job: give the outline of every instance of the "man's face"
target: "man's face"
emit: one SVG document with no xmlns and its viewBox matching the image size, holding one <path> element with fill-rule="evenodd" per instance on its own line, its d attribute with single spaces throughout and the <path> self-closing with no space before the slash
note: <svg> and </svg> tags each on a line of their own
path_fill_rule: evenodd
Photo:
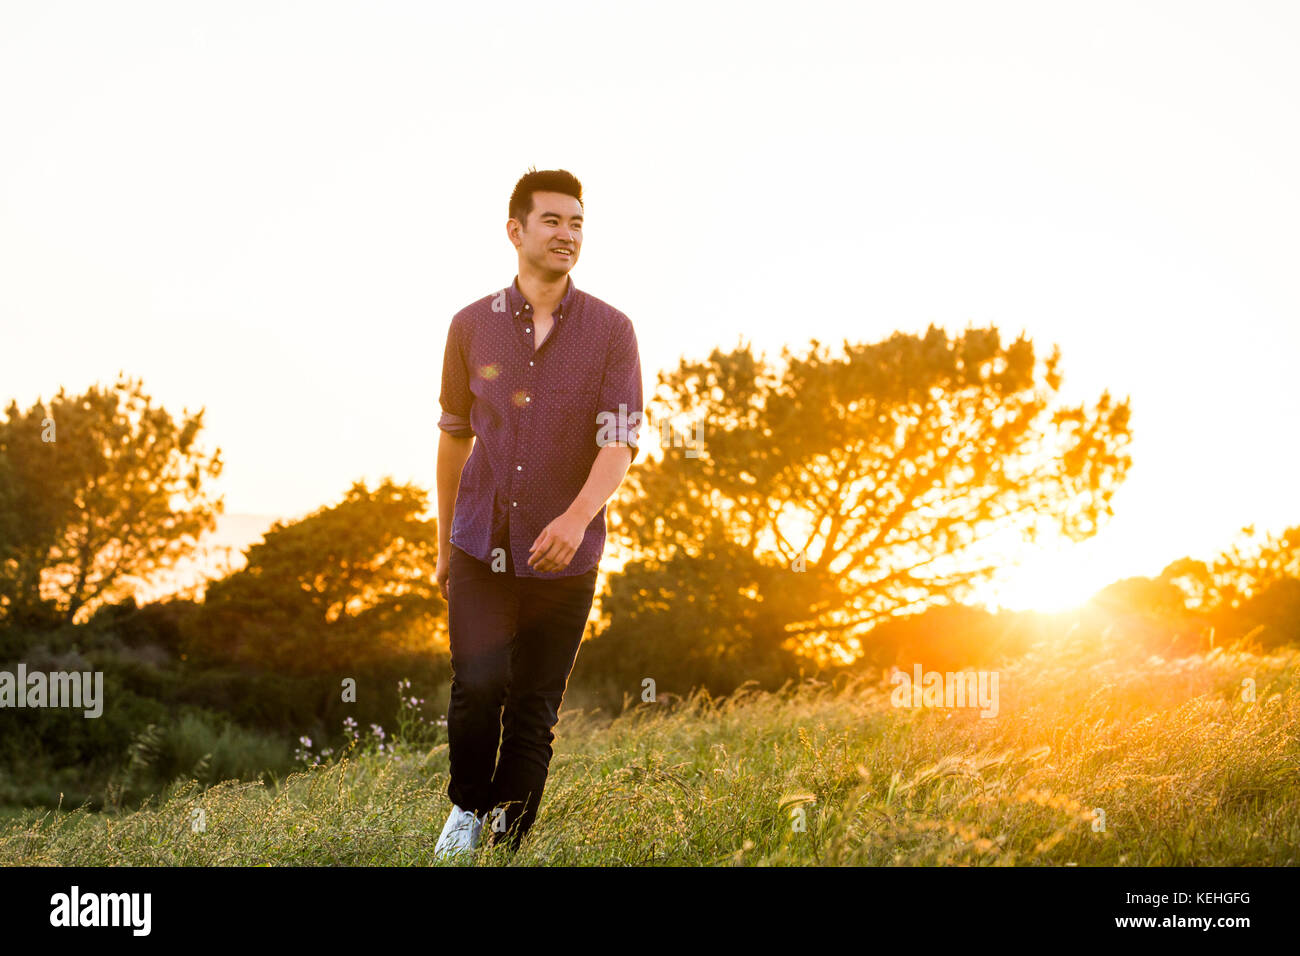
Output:
<svg viewBox="0 0 1300 956">
<path fill-rule="evenodd" d="M 562 193 L 537 191 L 533 195 L 533 208 L 523 229 L 518 232 L 519 252 L 537 272 L 554 277 L 565 276 L 577 261 L 581 251 L 583 216 L 582 206 L 576 198 Z"/>
</svg>

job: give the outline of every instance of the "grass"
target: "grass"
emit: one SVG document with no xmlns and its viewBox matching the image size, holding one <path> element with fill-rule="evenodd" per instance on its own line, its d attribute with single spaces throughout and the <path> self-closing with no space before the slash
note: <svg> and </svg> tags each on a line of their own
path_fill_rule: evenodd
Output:
<svg viewBox="0 0 1300 956">
<path fill-rule="evenodd" d="M 894 708 L 889 687 L 873 674 L 829 685 L 810 681 L 769 694 L 746 687 L 722 701 L 703 695 L 636 706 L 616 718 L 573 710 L 562 712 L 548 784 L 536 824 L 518 855 L 487 847 L 468 859 L 436 862 L 431 854 L 448 810 L 446 746 L 397 742 L 392 752 L 353 754 L 265 784 L 230 781 L 207 788 L 179 779 L 140 811 L 117 814 L 34 810 L 0 823 L 0 865 L 1081 865 L 1295 865 L 1300 859 L 1300 716 L 1295 649 L 1267 656 L 1239 646 L 1172 661 L 1153 656 L 1117 627 L 1100 634 L 1076 630 L 999 670 L 999 716 L 984 719 L 975 709 Z M 1242 700 L 1245 679 L 1253 680 L 1254 700 Z"/>
</svg>

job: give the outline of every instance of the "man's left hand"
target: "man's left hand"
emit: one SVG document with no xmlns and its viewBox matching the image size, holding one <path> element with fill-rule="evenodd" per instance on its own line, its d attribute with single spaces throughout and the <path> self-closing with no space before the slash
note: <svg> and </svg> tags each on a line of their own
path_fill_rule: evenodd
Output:
<svg viewBox="0 0 1300 956">
<path fill-rule="evenodd" d="M 588 522 L 584 521 L 581 516 L 570 511 L 566 511 L 547 525 L 530 548 L 529 567 L 536 571 L 551 572 L 563 570 L 570 562 L 583 540 Z"/>
</svg>

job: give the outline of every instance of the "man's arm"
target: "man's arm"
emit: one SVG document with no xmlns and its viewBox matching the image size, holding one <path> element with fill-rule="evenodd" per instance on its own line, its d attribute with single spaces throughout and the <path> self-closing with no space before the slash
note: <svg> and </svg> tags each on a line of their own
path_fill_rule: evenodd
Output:
<svg viewBox="0 0 1300 956">
<path fill-rule="evenodd" d="M 551 521 L 536 538 L 530 550 L 529 565 L 543 572 L 559 571 L 566 567 L 582 543 L 587 527 L 624 479 L 639 449 L 639 431 L 643 414 L 643 398 L 639 356 L 634 327 L 623 315 L 608 349 L 598 399 L 594 439 L 599 448 L 583 487 L 564 513 Z"/>
<path fill-rule="evenodd" d="M 438 564 L 449 562 L 451 550 L 450 539 L 454 517 L 454 510 L 462 471 L 473 448 L 475 436 L 470 420 L 474 400 L 466 358 L 465 338 L 467 334 L 464 313 L 458 313 L 449 325 L 442 371 L 442 384 L 439 399 L 442 413 L 438 420 L 439 442 L 437 457 L 438 543 Z"/>
<path fill-rule="evenodd" d="M 438 558 L 440 562 L 450 558 L 450 538 L 460 478 L 465 464 L 472 451 L 475 437 L 456 437 L 441 429 L 437 457 L 437 493 L 439 514 L 438 529 Z"/>
<path fill-rule="evenodd" d="M 550 522 L 537 537 L 530 549 L 529 567 L 545 572 L 563 570 L 581 545 L 587 526 L 622 482 L 632 461 L 634 449 L 622 442 L 612 442 L 602 446 L 598 452 L 583 487 L 565 512 Z"/>
<path fill-rule="evenodd" d="M 623 481 L 633 458 L 632 449 L 625 443 L 610 443 L 601 448 L 594 461 L 585 484 L 569 507 L 569 511 L 581 519 L 583 527 L 590 523 Z"/>
</svg>

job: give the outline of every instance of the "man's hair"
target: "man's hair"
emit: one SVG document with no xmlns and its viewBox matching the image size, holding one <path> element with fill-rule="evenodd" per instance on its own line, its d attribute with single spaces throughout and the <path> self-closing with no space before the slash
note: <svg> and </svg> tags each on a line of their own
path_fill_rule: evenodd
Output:
<svg viewBox="0 0 1300 956">
<path fill-rule="evenodd" d="M 531 166 L 528 172 L 517 182 L 509 203 L 509 217 L 518 220 L 522 225 L 526 225 L 528 217 L 534 209 L 533 193 L 537 191 L 562 193 L 574 197 L 582 206 L 582 187 L 580 182 L 574 175 L 563 169 L 538 171 Z"/>
</svg>

